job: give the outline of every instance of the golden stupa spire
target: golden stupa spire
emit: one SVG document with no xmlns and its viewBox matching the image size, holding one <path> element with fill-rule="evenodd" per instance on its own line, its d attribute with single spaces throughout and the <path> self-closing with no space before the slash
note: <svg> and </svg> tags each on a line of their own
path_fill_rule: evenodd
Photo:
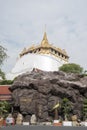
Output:
<svg viewBox="0 0 87 130">
<path fill-rule="evenodd" d="M 41 43 L 42 46 L 48 46 L 49 44 L 47 37 L 46 30 L 46 26 L 45 24 L 45 29 L 43 39 Z"/>
<path fill-rule="evenodd" d="M 43 40 L 48 41 L 46 32 L 44 32 Z"/>
</svg>

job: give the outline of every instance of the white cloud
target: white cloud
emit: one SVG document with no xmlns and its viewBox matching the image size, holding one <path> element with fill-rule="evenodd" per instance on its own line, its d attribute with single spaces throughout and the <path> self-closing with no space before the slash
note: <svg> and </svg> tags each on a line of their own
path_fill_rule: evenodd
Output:
<svg viewBox="0 0 87 130">
<path fill-rule="evenodd" d="M 8 54 L 10 57 L 4 65 L 3 68 L 6 72 L 10 71 L 14 65 L 16 61 L 16 58 L 20 52 L 23 48 L 29 46 L 33 43 L 39 43 L 42 39 L 44 30 L 44 26 L 46 23 L 47 27 L 47 32 L 49 41 L 62 48 L 66 49 L 70 56 L 70 62 L 75 62 L 81 64 L 86 70 L 87 68 L 86 62 L 87 58 L 87 14 L 86 16 L 87 9 L 86 4 L 87 6 L 87 0 L 37 0 L 0 0 L 0 38 L 1 44 L 7 48 L 8 50 Z"/>
</svg>

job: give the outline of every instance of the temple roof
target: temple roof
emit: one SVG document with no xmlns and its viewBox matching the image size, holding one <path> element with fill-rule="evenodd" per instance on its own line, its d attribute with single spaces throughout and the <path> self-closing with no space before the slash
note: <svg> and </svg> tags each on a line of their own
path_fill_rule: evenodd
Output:
<svg viewBox="0 0 87 130">
<path fill-rule="evenodd" d="M 46 32 L 45 30 L 43 37 L 43 38 L 40 44 L 36 46 L 34 45 L 32 45 L 32 46 L 28 48 L 24 48 L 22 52 L 21 51 L 20 56 L 24 56 L 22 55 L 29 53 L 33 53 L 34 52 L 35 53 L 37 49 L 43 48 L 48 49 L 52 49 L 67 57 L 68 59 L 69 57 L 64 49 L 62 50 L 61 48 L 57 48 L 57 47 L 52 45 L 52 44 L 49 43 Z M 40 53 L 41 55 L 41 52 Z"/>
<path fill-rule="evenodd" d="M 10 85 L 0 85 L 0 95 L 5 94 L 11 94 L 10 90 L 9 89 Z"/>
</svg>

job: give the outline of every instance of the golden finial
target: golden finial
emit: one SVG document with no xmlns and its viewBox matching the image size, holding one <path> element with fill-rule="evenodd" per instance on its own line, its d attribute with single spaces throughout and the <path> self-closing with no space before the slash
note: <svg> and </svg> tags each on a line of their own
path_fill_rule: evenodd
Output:
<svg viewBox="0 0 87 130">
<path fill-rule="evenodd" d="M 46 23 L 45 26 L 44 32 L 46 32 Z"/>
<path fill-rule="evenodd" d="M 46 28 L 46 23 L 45 25 L 45 29 L 43 39 L 41 43 L 41 45 L 45 46 L 49 45 L 48 38 L 47 40 Z"/>
<path fill-rule="evenodd" d="M 45 31 L 44 33 L 43 40 L 48 41 L 47 39 L 47 35 Z"/>
</svg>

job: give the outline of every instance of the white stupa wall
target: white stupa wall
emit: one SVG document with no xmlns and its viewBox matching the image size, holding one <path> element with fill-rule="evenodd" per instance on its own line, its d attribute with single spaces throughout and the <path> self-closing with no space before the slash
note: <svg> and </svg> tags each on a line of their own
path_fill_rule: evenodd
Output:
<svg viewBox="0 0 87 130">
<path fill-rule="evenodd" d="M 57 71 L 60 66 L 65 63 L 67 63 L 63 60 L 62 60 L 59 58 L 52 57 L 52 54 L 51 56 L 49 55 L 33 54 L 29 54 L 31 53 L 27 54 L 23 56 L 20 58 L 19 59 L 16 63 L 16 64 L 12 70 L 11 73 L 10 72 L 7 76 L 7 80 L 9 77 L 9 79 L 13 79 L 17 76 L 28 71 L 32 71 L 33 68 L 37 68 L 44 71 Z"/>
</svg>

